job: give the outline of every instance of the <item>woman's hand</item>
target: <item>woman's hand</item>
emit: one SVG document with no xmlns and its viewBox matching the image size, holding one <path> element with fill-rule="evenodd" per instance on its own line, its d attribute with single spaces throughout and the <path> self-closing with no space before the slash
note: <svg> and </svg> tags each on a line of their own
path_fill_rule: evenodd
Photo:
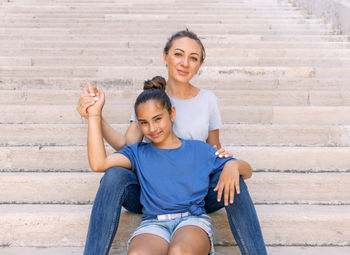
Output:
<svg viewBox="0 0 350 255">
<path fill-rule="evenodd" d="M 81 117 L 88 118 L 88 108 L 94 104 L 97 100 L 97 96 L 99 92 L 97 88 L 89 83 L 87 81 L 87 88 L 84 88 L 82 89 L 82 93 L 80 97 L 76 108 Z"/>
<path fill-rule="evenodd" d="M 230 204 L 234 203 L 234 199 L 235 189 L 238 195 L 240 193 L 239 180 L 240 176 L 239 169 L 239 164 L 235 161 L 237 160 L 229 160 L 225 165 L 223 169 L 216 187 L 215 187 L 214 191 L 218 191 L 217 200 L 219 202 L 220 202 L 222 197 L 222 193 L 224 193 L 224 202 L 225 206 L 228 206 L 228 202 L 230 199 Z"/>
<path fill-rule="evenodd" d="M 232 159 L 233 155 L 233 154 L 227 151 L 223 148 L 218 149 L 215 153 L 215 156 L 216 154 L 219 158 L 223 158 L 223 157 L 227 158 L 231 157 Z M 217 150 L 217 146 L 215 145 L 214 146 Z"/>
</svg>

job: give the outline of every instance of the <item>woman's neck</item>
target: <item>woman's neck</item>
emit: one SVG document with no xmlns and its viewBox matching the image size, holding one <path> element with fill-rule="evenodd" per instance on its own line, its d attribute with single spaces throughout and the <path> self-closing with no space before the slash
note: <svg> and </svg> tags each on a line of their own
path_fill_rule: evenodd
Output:
<svg viewBox="0 0 350 255">
<path fill-rule="evenodd" d="M 181 146 L 182 143 L 180 139 L 175 135 L 173 131 L 172 131 L 167 138 L 163 141 L 159 143 L 153 143 L 157 148 L 166 149 L 175 149 Z"/>
<path fill-rule="evenodd" d="M 170 96 L 174 98 L 181 99 L 190 99 L 196 96 L 199 92 L 199 88 L 198 88 L 194 86 L 189 83 L 181 83 L 168 80 L 167 84 L 166 85 L 166 93 Z"/>
</svg>

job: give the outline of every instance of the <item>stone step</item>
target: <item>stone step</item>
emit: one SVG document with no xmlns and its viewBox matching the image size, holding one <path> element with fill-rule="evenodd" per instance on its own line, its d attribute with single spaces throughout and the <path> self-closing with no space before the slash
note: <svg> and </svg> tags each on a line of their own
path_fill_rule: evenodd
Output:
<svg viewBox="0 0 350 255">
<path fill-rule="evenodd" d="M 101 15 L 93 17 L 89 16 L 80 16 L 69 14 L 60 13 L 49 15 L 42 13 L 24 13 L 20 15 L 14 13 L 9 15 L 5 13 L 0 19 L 4 22 L 13 23 L 25 22 L 34 23 L 42 22 L 55 23 L 58 25 L 62 23 L 81 24 L 93 23 L 94 24 L 115 23 L 119 24 L 123 22 L 131 22 L 136 23 L 141 19 L 152 25 L 157 24 L 160 20 L 165 21 L 169 24 L 177 23 L 204 24 L 210 23 L 211 24 L 224 24 L 222 25 L 231 24 L 256 24 L 260 23 L 265 24 L 316 24 L 324 26 L 329 26 L 321 19 L 306 19 L 302 18 L 298 19 L 292 18 L 276 18 L 272 17 L 268 18 L 246 18 L 237 16 L 227 15 L 218 16 L 214 14 L 208 14 L 204 16 L 199 14 L 190 16 L 178 14 L 174 15 L 129 15 L 122 14 L 120 15 Z"/>
<path fill-rule="evenodd" d="M 1 233 L 3 245 L 14 246 L 49 246 L 54 247 L 61 246 L 82 246 L 85 240 L 91 205 L 0 205 L 0 213 Z M 349 231 L 350 227 L 349 205 L 331 206 L 309 205 L 257 205 L 256 209 L 260 220 L 265 241 L 269 245 L 291 245 L 295 246 L 308 245 L 321 245 L 349 246 L 350 235 Z M 216 237 L 216 243 L 235 244 L 228 226 L 226 213 L 223 209 L 211 215 Z M 124 246 L 131 232 L 140 223 L 140 216 L 134 214 L 123 212 L 120 220 L 119 229 L 116 238 L 115 245 Z"/>
<path fill-rule="evenodd" d="M 246 180 L 251 196 L 255 204 L 300 204 L 341 205 L 350 205 L 350 173 L 308 173 L 304 174 L 292 173 L 258 173 L 253 174 L 251 179 Z M 0 184 L 2 188 L 0 191 L 0 204 L 91 204 L 95 197 L 99 185 L 99 181 L 104 174 L 92 173 L 0 173 Z"/>
<path fill-rule="evenodd" d="M 5 78 L 14 77 L 24 77 L 28 78 L 37 77 L 71 77 L 84 79 L 107 78 L 117 77 L 120 79 L 131 79 L 129 78 L 146 80 L 157 75 L 161 75 L 165 77 L 167 72 L 165 66 L 149 66 L 137 67 L 139 66 L 132 67 L 133 75 L 130 75 L 130 66 L 91 66 L 62 67 L 10 66 L 0 66 L 0 76 Z M 350 74 L 347 67 L 335 67 L 329 68 L 304 66 L 284 67 L 278 67 L 244 66 L 240 67 L 222 66 L 218 67 L 206 66 L 202 66 L 197 75 L 204 79 L 208 78 L 220 80 L 221 79 L 250 79 L 254 78 L 273 79 L 328 79 L 331 77 L 341 77 L 344 79 L 350 79 Z"/>
<path fill-rule="evenodd" d="M 350 90 L 326 91 L 311 91 L 289 90 L 229 90 L 231 91 L 217 89 L 212 91 L 217 97 L 221 106 L 309 106 L 350 106 Z M 48 90 L 42 89 L 40 90 L 2 90 L 1 93 L 3 98 L 0 105 L 76 105 L 82 90 Z M 139 83 L 139 89 L 110 90 L 103 87 L 106 98 L 106 103 L 115 105 L 126 104 L 132 106 L 136 99 L 137 95 L 142 92 L 143 83 Z"/>
<path fill-rule="evenodd" d="M 282 41 L 305 42 L 320 42 L 324 41 L 329 42 L 348 42 L 348 36 L 344 35 L 297 35 L 293 36 L 289 35 L 253 35 L 255 34 L 247 35 L 242 34 L 228 35 L 211 35 L 201 34 L 200 38 L 206 46 L 206 41 L 215 40 L 218 42 L 225 40 L 234 41 L 244 41 L 248 42 L 257 41 Z M 26 34 L 18 34 L 9 36 L 5 34 L 0 34 L 0 40 L 33 40 L 42 41 L 47 40 L 54 41 L 65 40 L 70 41 L 85 40 L 83 41 L 91 40 L 91 36 L 83 35 L 66 35 Z M 103 36 L 103 41 L 115 41 L 115 42 L 120 40 L 125 41 L 140 39 L 148 41 L 151 40 L 155 40 L 154 35 L 148 34 L 142 36 L 134 34 L 135 35 L 113 34 L 107 34 Z M 169 37 L 169 35 L 165 34 L 163 35 L 161 34 L 157 36 L 157 41 L 163 42 L 164 44 Z"/>
<path fill-rule="evenodd" d="M 107 9 L 97 8 L 99 9 L 93 8 L 89 9 L 85 8 L 68 7 L 64 9 L 58 7 L 50 6 L 50 9 L 40 5 L 40 7 L 34 6 L 10 8 L 3 6 L 1 11 L 7 14 L 3 17 L 10 17 L 13 15 L 30 14 L 30 15 L 34 14 L 39 16 L 46 15 L 51 15 L 55 16 L 58 15 L 67 17 L 67 16 L 80 18 L 87 17 L 96 18 L 105 17 L 109 19 L 124 20 L 133 20 L 137 19 L 142 20 L 153 19 L 168 19 L 168 15 L 172 15 L 178 17 L 176 13 L 180 12 L 184 15 L 195 15 L 192 13 L 200 11 L 197 17 L 208 15 L 209 16 L 224 17 L 232 17 L 233 12 L 236 19 L 260 19 L 264 18 L 271 19 L 271 18 L 278 19 L 294 19 L 298 20 L 304 18 L 316 18 L 312 16 L 307 16 L 300 12 L 296 13 L 294 10 L 290 11 L 262 11 L 254 13 L 247 11 L 237 11 L 233 9 L 222 10 L 210 10 L 206 7 L 200 10 L 186 9 L 177 10 L 173 8 L 157 10 L 158 9 L 150 10 L 137 10 L 129 8 L 124 8 L 122 7 L 117 9 L 112 7 Z M 161 17 L 154 17 L 159 15 Z M 40 10 L 36 9 L 40 8 Z"/>
<path fill-rule="evenodd" d="M 123 66 L 127 65 L 134 66 L 160 66 L 164 64 L 163 60 L 160 56 L 156 57 L 142 57 L 124 56 L 112 57 L 80 56 L 62 57 L 58 56 L 46 57 L 22 57 L 10 56 L 8 57 L 0 57 L 0 65 L 11 66 L 57 66 L 55 67 L 64 66 L 66 67 L 71 66 Z M 326 67 L 330 67 L 334 66 L 341 67 L 350 67 L 350 58 L 322 58 L 324 57 L 316 58 L 306 58 L 301 61 L 299 57 L 290 58 L 270 57 L 266 56 L 258 57 L 222 57 L 208 56 L 205 60 L 205 66 L 212 66 L 216 67 L 221 66 L 278 66 L 282 67 L 291 66 L 303 66 Z"/>
<path fill-rule="evenodd" d="M 109 29 L 113 31 L 125 31 L 129 34 L 128 29 L 140 31 L 140 29 L 145 30 L 152 28 L 152 30 L 162 30 L 166 26 L 167 31 L 180 29 L 179 23 L 169 23 L 166 21 L 160 25 L 159 21 L 154 24 L 135 22 L 120 22 L 116 23 L 106 22 L 102 24 L 100 23 L 58 23 L 36 22 L 9 22 L 3 21 L 2 25 L 8 32 L 12 29 L 31 29 L 35 28 L 46 29 L 51 28 L 55 30 L 64 29 L 74 30 L 83 29 L 90 30 L 99 29 L 99 28 L 104 30 Z M 305 30 L 330 31 L 333 29 L 330 25 L 320 24 L 297 24 L 293 23 L 289 24 L 284 24 L 274 23 L 268 24 L 264 23 L 252 24 L 244 24 L 244 23 L 239 26 L 239 31 L 243 31 L 241 29 L 262 31 L 275 30 L 288 30 L 295 31 L 299 30 L 301 31 Z M 203 31 L 202 29 L 203 25 L 207 31 L 215 30 L 219 31 L 223 30 L 232 31 L 237 31 L 233 28 L 233 24 L 221 24 L 203 23 L 205 24 L 197 23 L 196 24 L 190 23 L 186 23 L 190 26 L 191 30 L 198 31 Z M 186 24 L 183 21 L 182 24 Z"/>
<path fill-rule="evenodd" d="M 308 16 L 304 14 L 274 13 L 262 13 L 242 12 L 234 11 L 234 18 L 232 14 L 222 13 L 218 14 L 214 12 L 208 13 L 198 13 L 196 14 L 192 12 L 190 16 L 188 13 L 183 14 L 176 11 L 161 14 L 159 13 L 165 10 L 158 11 L 158 13 L 138 13 L 136 12 L 127 14 L 127 12 L 131 11 L 126 9 L 124 13 L 115 14 L 115 10 L 111 13 L 106 11 L 96 10 L 93 12 L 88 11 L 80 12 L 73 11 L 57 12 L 50 10 L 44 11 L 28 10 L 13 10 L 10 12 L 6 10 L 3 5 L 2 10 L 3 15 L 0 19 L 5 20 L 13 18 L 17 18 L 17 20 L 21 20 L 21 18 L 29 18 L 33 17 L 36 19 L 47 19 L 51 18 L 66 19 L 84 19 L 93 21 L 96 19 L 114 20 L 119 21 L 132 20 L 141 20 L 141 19 L 149 21 L 160 20 L 181 20 L 181 22 L 190 21 L 188 22 L 196 21 L 205 22 L 206 18 L 210 20 L 230 21 L 235 20 L 245 20 L 249 23 L 249 20 L 259 20 L 264 21 L 281 20 L 298 22 L 307 24 L 312 23 L 324 24 L 324 21 L 314 16 Z"/>
<path fill-rule="evenodd" d="M 293 125 L 297 124 L 322 125 L 350 125 L 350 107 L 346 106 L 254 106 L 223 106 L 221 109 L 221 116 L 225 124 L 289 124 Z M 76 110 L 76 104 L 73 105 L 2 105 L 0 109 L 0 123 L 5 124 L 18 124 L 22 123 L 31 124 L 78 124 L 83 122 Z M 123 124 L 129 122 L 131 114 L 132 106 L 121 104 L 123 105 L 106 105 L 104 108 L 104 117 L 112 123 L 118 123 Z M 117 106 L 118 113 L 115 112 Z"/>
<path fill-rule="evenodd" d="M 131 29 L 127 28 L 115 29 L 91 29 L 87 28 L 73 29 L 61 29 L 27 28 L 0 28 L 0 34 L 7 34 L 10 36 L 17 35 L 25 33 L 31 33 L 40 35 L 47 34 L 48 36 L 55 35 L 68 35 L 72 34 L 90 36 L 102 36 L 106 33 L 112 33 L 116 34 L 121 33 L 125 34 L 129 33 L 138 34 L 157 34 L 161 33 L 166 34 L 172 34 L 177 31 L 185 29 L 188 25 L 182 25 L 177 28 L 169 30 L 170 29 Z M 327 30 L 323 29 L 315 30 L 316 29 L 310 30 L 306 29 L 290 30 L 279 29 L 269 30 L 245 29 L 238 27 L 236 28 L 234 27 L 230 29 L 210 30 L 204 29 L 196 29 L 196 34 L 208 33 L 212 33 L 217 35 L 232 34 L 245 34 L 256 35 L 256 34 L 265 36 L 266 35 L 280 35 L 278 34 L 287 35 L 320 35 L 318 36 L 337 34 L 332 30 Z"/>
<path fill-rule="evenodd" d="M 298 90 L 302 91 L 309 90 L 333 91 L 338 90 L 349 90 L 349 79 L 343 79 L 340 77 L 316 79 L 302 79 L 264 78 L 254 77 L 246 79 L 236 78 L 232 77 L 228 78 L 220 78 L 220 82 L 215 78 L 194 76 L 193 83 L 201 88 L 206 89 L 214 90 L 218 89 L 227 91 L 231 90 L 276 90 L 280 91 L 287 90 Z M 125 78 L 122 79 L 118 78 L 92 78 L 86 79 L 70 77 L 44 77 L 39 76 L 30 78 L 22 77 L 14 77 L 10 78 L 0 77 L 0 90 L 30 90 L 47 89 L 49 88 L 53 90 L 76 90 L 85 87 L 86 82 L 88 81 L 92 84 L 105 89 L 122 90 L 139 90 L 144 81 L 143 79 Z"/>
<path fill-rule="evenodd" d="M 235 25 L 239 25 L 246 28 L 272 29 L 277 28 L 292 28 L 296 29 L 300 28 L 313 29 L 332 29 L 332 25 L 325 23 L 320 20 L 312 20 L 312 22 L 306 22 L 302 19 L 284 19 L 274 18 L 261 20 L 261 19 L 251 19 L 235 17 L 234 19 L 230 18 L 220 18 L 213 16 L 208 19 L 198 18 L 198 16 L 194 16 L 190 18 L 186 17 L 181 18 L 177 16 L 172 17 L 168 15 L 164 16 L 160 15 L 105 15 L 104 17 L 87 19 L 78 17 L 63 17 L 61 16 L 57 19 L 53 19 L 54 15 L 49 18 L 42 17 L 34 13 L 30 16 L 3 16 L 0 18 L 3 27 L 20 27 L 25 28 L 34 26 L 44 27 L 59 28 L 68 27 L 66 28 L 87 27 L 104 27 L 102 28 L 112 27 L 110 28 L 121 26 L 134 27 L 149 28 L 148 25 L 154 29 L 163 28 L 165 23 L 168 28 L 172 29 L 176 28 L 181 24 L 189 24 L 193 30 L 200 29 L 204 24 L 209 31 L 215 28 L 230 28 Z M 160 24 L 160 20 L 164 25 Z"/>
<path fill-rule="evenodd" d="M 298 18 L 272 17 L 249 17 L 249 15 L 235 15 L 235 18 L 230 15 L 221 15 L 219 16 L 215 14 L 199 15 L 192 15 L 192 16 L 176 14 L 172 15 L 145 15 L 147 14 L 139 15 L 125 15 L 121 14 L 117 15 L 103 14 L 97 15 L 76 15 L 68 13 L 52 13 L 51 15 L 46 13 L 36 13 L 8 14 L 4 13 L 0 19 L 0 20 L 13 23 L 26 21 L 31 22 L 42 22 L 55 23 L 59 24 L 69 22 L 72 24 L 77 23 L 90 23 L 101 24 L 108 23 L 135 22 L 142 19 L 152 24 L 161 21 L 165 21 L 171 24 L 175 23 L 196 24 L 200 23 L 205 24 L 255 24 L 259 23 L 268 24 L 316 24 L 325 26 L 324 20 L 315 18 L 310 19 Z"/>
<path fill-rule="evenodd" d="M 322 147 L 262 146 L 223 146 L 229 151 L 238 158 L 244 159 L 251 164 L 253 169 L 257 171 L 277 172 L 281 171 L 286 172 L 350 172 L 350 150 L 346 147 Z M 72 172 L 89 171 L 86 146 L 15 146 L 7 147 L 0 147 L 0 171 L 9 172 Z M 109 153 L 113 152 L 112 148 L 106 147 Z"/>
<path fill-rule="evenodd" d="M 122 5 L 114 4 L 105 5 L 91 3 L 82 5 L 69 4 L 63 5 L 60 4 L 56 5 L 49 4 L 49 5 L 42 4 L 38 5 L 22 5 L 18 4 L 14 5 L 6 4 L 2 6 L 3 12 L 8 14 L 15 13 L 17 14 L 22 13 L 51 13 L 88 14 L 92 13 L 95 14 L 110 14 L 115 16 L 122 15 L 130 16 L 143 14 L 150 15 L 164 15 L 169 14 L 176 15 L 176 13 L 181 11 L 182 16 L 189 13 L 201 15 L 210 14 L 221 14 L 232 15 L 232 13 L 239 15 L 239 14 L 244 15 L 248 14 L 253 15 L 277 16 L 292 17 L 301 17 L 305 18 L 314 16 L 304 14 L 307 12 L 300 9 L 290 8 L 271 7 L 267 6 L 257 8 L 257 6 L 251 7 L 247 7 L 240 5 L 236 6 L 221 6 L 216 4 L 212 5 L 184 4 L 180 6 L 166 4 L 157 6 L 145 4 L 146 5 Z"/>
<path fill-rule="evenodd" d="M 350 252 L 350 247 L 333 247 L 335 246 L 327 247 L 310 247 L 306 246 L 288 247 L 278 247 L 268 246 L 267 248 L 268 254 L 273 255 L 288 255 L 292 254 L 297 255 L 327 255 L 331 254 L 344 255 L 348 255 Z M 84 252 L 82 247 L 72 247 L 50 248 L 40 247 L 42 248 L 24 247 L 12 247 L 10 248 L 0 248 L 1 254 L 6 255 L 16 255 L 20 254 L 25 255 L 30 255 L 34 254 L 39 255 L 60 255 L 64 254 L 69 255 L 80 255 Z M 239 255 L 241 254 L 237 246 L 215 246 L 215 254 L 220 255 Z M 112 255 L 127 255 L 126 247 L 120 247 L 118 248 L 112 248 L 109 254 Z"/>
<path fill-rule="evenodd" d="M 271 45 L 266 42 L 253 44 L 247 42 L 247 44 L 237 45 L 240 47 L 234 49 L 225 47 L 221 48 L 207 48 L 206 52 L 208 57 L 234 57 L 255 58 L 272 57 L 276 58 L 281 57 L 292 58 L 296 57 L 315 58 L 334 58 L 341 59 L 350 57 L 350 49 L 332 48 L 327 43 L 323 44 L 325 48 L 319 47 L 315 45 L 313 49 L 303 48 L 302 47 L 298 48 L 298 44 L 291 44 L 287 45 L 282 42 Z M 124 47 L 103 49 L 104 48 L 44 48 L 12 48 L 0 49 L 1 56 L 6 57 L 20 56 L 25 57 L 36 57 L 51 56 L 60 57 L 65 56 L 69 57 L 76 56 L 82 57 L 83 56 L 105 57 L 118 56 L 131 56 L 134 58 L 138 56 L 149 57 L 154 57 L 161 58 L 162 51 L 159 47 L 144 49 L 132 46 L 133 48 Z M 274 45 L 276 48 L 268 48 Z M 256 48 L 247 48 L 250 46 Z M 296 47 L 294 48 L 287 48 L 289 47 Z"/>
<path fill-rule="evenodd" d="M 234 146 L 281 146 L 326 147 L 339 146 L 341 147 L 350 146 L 350 126 L 320 125 L 294 125 L 248 124 L 224 124 L 220 131 L 220 135 L 222 144 Z M 86 145 L 87 124 L 0 124 L 0 146 L 77 146 Z M 119 132 L 125 134 L 128 124 L 113 124 L 113 128 Z"/>
<path fill-rule="evenodd" d="M 32 41 L 28 40 L 20 41 L 6 40 L 8 41 L 1 41 L 0 44 L 4 49 L 0 52 L 17 52 L 21 55 L 27 51 L 33 50 L 32 54 L 36 49 L 47 50 L 51 52 L 60 51 L 60 54 L 64 54 L 64 51 L 74 50 L 80 54 L 81 56 L 84 51 L 102 53 L 102 56 L 106 56 L 103 53 L 109 49 L 113 51 L 122 49 L 128 50 L 123 55 L 126 53 L 135 53 L 141 49 L 143 45 L 149 48 L 147 55 L 151 54 L 155 57 L 161 58 L 161 48 L 164 47 L 165 41 L 161 42 L 143 41 L 115 41 L 103 42 L 97 41 L 93 42 L 83 41 Z M 284 41 L 278 42 L 270 42 L 266 41 L 262 42 L 225 41 L 217 41 L 206 42 L 206 47 L 211 48 L 210 52 L 214 52 L 213 56 L 222 56 L 222 54 L 215 54 L 215 52 L 222 52 L 223 48 L 217 48 L 221 46 L 224 48 L 233 47 L 238 49 L 239 51 L 231 55 L 232 48 L 225 57 L 229 56 L 236 56 L 239 54 L 250 52 L 264 52 L 268 57 L 267 52 L 280 54 L 279 51 L 290 51 L 288 50 L 294 51 L 299 48 L 299 52 L 310 48 L 314 48 L 314 51 L 321 52 L 326 49 L 346 49 L 344 53 L 346 54 L 350 48 L 350 42 L 290 42 Z M 156 55 L 152 49 L 157 48 Z M 278 57 L 273 54 L 272 53 L 269 57 Z M 347 55 L 342 55 L 343 59 Z M 324 55 L 320 55 L 317 57 L 321 57 Z M 247 50 L 250 45 L 250 50 Z M 262 51 L 266 49 L 268 51 Z"/>
</svg>

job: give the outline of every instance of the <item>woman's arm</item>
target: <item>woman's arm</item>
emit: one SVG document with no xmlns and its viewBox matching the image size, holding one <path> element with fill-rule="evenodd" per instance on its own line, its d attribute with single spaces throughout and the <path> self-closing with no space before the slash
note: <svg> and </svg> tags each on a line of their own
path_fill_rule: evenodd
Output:
<svg viewBox="0 0 350 255">
<path fill-rule="evenodd" d="M 225 151 L 225 149 L 221 148 L 221 146 L 219 136 L 219 129 L 215 130 L 209 131 L 208 138 L 206 142 L 211 145 L 217 148 L 218 149 L 217 154 L 220 158 L 225 157 L 232 157 L 232 154 Z M 250 178 L 252 175 L 252 169 L 250 165 L 246 162 L 242 160 L 237 160 L 238 163 L 239 161 L 239 168 L 238 168 L 240 175 L 242 175 L 243 178 L 246 179 Z"/>
<path fill-rule="evenodd" d="M 130 145 L 142 140 L 143 136 L 136 122 L 131 122 L 129 127 L 125 135 L 123 135 L 118 132 L 109 125 L 103 118 L 101 114 L 102 122 L 101 120 L 102 131 L 102 135 L 108 144 L 112 146 L 115 150 L 119 150 L 126 145 Z M 88 83 L 87 84 L 87 88 L 83 88 L 82 93 L 79 99 L 77 106 L 77 110 L 81 117 L 88 118 L 88 110 L 96 101 L 96 96 L 98 92 L 97 88 Z"/>
<path fill-rule="evenodd" d="M 113 166 L 118 166 L 130 169 L 131 167 L 131 163 L 128 158 L 121 154 L 113 154 L 107 157 L 104 145 L 102 134 L 102 119 L 101 114 L 104 103 L 104 93 L 100 89 L 98 100 L 92 106 L 88 108 L 88 143 L 87 141 L 89 163 L 92 170 L 98 172 L 104 172 L 109 168 Z"/>
<path fill-rule="evenodd" d="M 209 144 L 217 148 L 218 149 L 222 148 L 221 147 L 221 145 L 219 135 L 219 129 L 215 129 L 217 130 L 213 130 L 209 131 L 207 140 L 205 141 Z"/>
</svg>

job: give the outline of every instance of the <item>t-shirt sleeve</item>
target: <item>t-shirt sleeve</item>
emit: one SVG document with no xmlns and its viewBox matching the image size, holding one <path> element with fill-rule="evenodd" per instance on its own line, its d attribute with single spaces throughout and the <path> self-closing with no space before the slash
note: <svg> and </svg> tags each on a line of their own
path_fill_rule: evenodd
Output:
<svg viewBox="0 0 350 255">
<path fill-rule="evenodd" d="M 134 107 L 133 106 L 132 111 L 130 119 L 130 122 L 134 122 L 133 121 L 137 122 L 137 119 Z"/>
<path fill-rule="evenodd" d="M 138 143 L 131 145 L 129 145 L 124 147 L 120 150 L 115 152 L 115 153 L 119 153 L 127 157 L 130 161 L 132 166 L 131 165 L 131 170 L 134 171 L 136 171 L 136 153 L 138 146 L 137 148 Z"/>
<path fill-rule="evenodd" d="M 236 160 L 236 158 L 221 158 L 214 154 L 218 150 L 209 144 L 208 152 L 209 154 L 208 159 L 209 157 L 209 164 L 211 167 L 211 174 L 215 173 L 222 170 L 227 162 L 231 160 Z"/>
<path fill-rule="evenodd" d="M 218 100 L 216 96 L 211 92 L 209 92 L 209 100 L 208 104 L 209 110 L 209 129 L 208 131 L 219 129 L 222 127 L 221 114 L 218 103 Z"/>
</svg>

